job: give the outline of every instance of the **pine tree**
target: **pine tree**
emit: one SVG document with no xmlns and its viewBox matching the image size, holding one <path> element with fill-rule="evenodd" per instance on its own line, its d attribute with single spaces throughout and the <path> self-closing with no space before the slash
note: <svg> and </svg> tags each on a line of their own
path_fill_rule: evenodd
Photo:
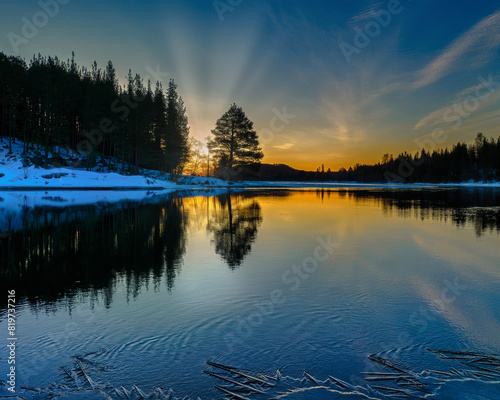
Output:
<svg viewBox="0 0 500 400">
<path fill-rule="evenodd" d="M 216 122 L 216 126 L 212 133 L 213 137 L 209 144 L 210 149 L 213 156 L 217 160 L 219 170 L 230 169 L 236 166 L 246 166 L 260 163 L 263 157 L 263 153 L 259 145 L 258 137 L 253 128 L 253 123 L 246 115 L 240 106 L 233 104 L 225 114 Z"/>
<path fill-rule="evenodd" d="M 177 172 L 182 174 L 184 167 L 188 161 L 190 154 L 189 135 L 190 129 L 188 124 L 188 120 L 186 112 L 186 108 L 183 100 L 180 95 L 177 103 L 178 123 L 179 125 L 180 139 L 178 143 L 179 151 L 179 164 L 177 167 Z"/>
<path fill-rule="evenodd" d="M 189 147 L 188 143 L 189 133 L 188 120 L 186 114 L 186 110 L 182 99 L 177 93 L 177 86 L 173 80 L 170 80 L 167 92 L 167 99 L 166 114 L 167 112 L 165 135 L 164 143 L 165 147 L 166 172 L 170 173 L 175 172 L 180 172 L 189 155 Z"/>
<path fill-rule="evenodd" d="M 155 91 L 153 97 L 153 142 L 154 140 L 153 149 L 153 156 L 152 154 L 154 168 L 159 169 L 164 169 L 164 159 L 165 155 L 163 150 L 162 143 L 166 135 L 166 104 L 165 97 L 162 86 L 160 82 L 156 82 Z"/>
</svg>

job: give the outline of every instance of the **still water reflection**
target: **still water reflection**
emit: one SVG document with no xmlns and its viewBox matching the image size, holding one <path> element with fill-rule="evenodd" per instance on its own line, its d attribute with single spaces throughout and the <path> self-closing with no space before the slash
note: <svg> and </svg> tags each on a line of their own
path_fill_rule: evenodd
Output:
<svg viewBox="0 0 500 400">
<path fill-rule="evenodd" d="M 2 292 L 16 287 L 19 305 L 19 330 L 22 340 L 20 371 L 29 385 L 42 386 L 58 380 L 58 368 L 71 362 L 71 356 L 85 357 L 104 367 L 96 372 L 98 380 L 110 382 L 113 386 L 172 387 L 181 395 L 220 398 L 209 377 L 202 374 L 204 362 L 211 359 L 261 371 L 281 370 L 298 377 L 304 369 L 326 379 L 330 374 L 352 382 L 368 365 L 367 354 L 391 350 L 397 352 L 416 346 L 406 357 L 423 369 L 426 358 L 421 351 L 427 347 L 494 352 L 500 345 L 500 306 L 496 293 L 500 278 L 500 191 L 492 189 L 442 190 L 321 190 L 301 191 L 252 191 L 217 194 L 172 194 L 145 201 L 131 201 L 70 207 L 50 206 L 27 208 L 14 214 L 0 205 L 0 271 Z M 319 262 L 319 269 L 309 272 L 299 269 L 302 262 L 313 255 L 319 239 L 336 243 L 335 255 Z M 245 322 L 254 312 L 261 312 L 262 321 L 249 329 Z M 284 300 L 273 303 L 272 296 L 278 290 Z M 0 327 L 5 332 L 4 311 Z M 450 285 L 445 301 L 442 292 Z"/>
</svg>

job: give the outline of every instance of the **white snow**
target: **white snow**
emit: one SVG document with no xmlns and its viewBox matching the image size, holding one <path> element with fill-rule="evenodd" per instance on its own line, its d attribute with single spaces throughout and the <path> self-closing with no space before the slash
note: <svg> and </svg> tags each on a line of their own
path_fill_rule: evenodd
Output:
<svg viewBox="0 0 500 400">
<path fill-rule="evenodd" d="M 90 189 L 94 190 L 101 189 L 130 190 L 150 190 L 173 189 L 196 185 L 212 187 L 228 187 L 234 183 L 216 179 L 191 176 L 180 176 L 176 181 L 161 179 L 158 172 L 145 170 L 143 175 L 137 175 L 133 176 L 120 174 L 113 172 L 107 172 L 87 171 L 82 168 L 58 168 L 52 167 L 47 169 L 33 166 L 23 166 L 22 155 L 23 143 L 17 140 L 12 146 L 12 154 L 9 154 L 8 144 L 4 141 L 0 141 L 0 189 L 6 190 L 33 189 L 53 190 L 68 189 L 74 190 L 81 189 Z"/>
</svg>

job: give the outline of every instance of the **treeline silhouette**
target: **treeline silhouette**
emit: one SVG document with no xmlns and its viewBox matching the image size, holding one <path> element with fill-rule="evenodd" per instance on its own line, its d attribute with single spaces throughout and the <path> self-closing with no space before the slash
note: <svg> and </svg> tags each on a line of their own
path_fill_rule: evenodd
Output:
<svg viewBox="0 0 500 400">
<path fill-rule="evenodd" d="M 114 157 L 114 164 L 107 157 L 98 160 L 102 163 L 111 163 L 110 169 L 135 170 L 141 167 L 173 172 L 180 170 L 187 160 L 189 152 L 188 138 L 189 132 L 188 123 L 182 98 L 178 96 L 176 84 L 171 80 L 165 92 L 160 82 L 144 82 L 140 75 L 129 72 L 126 85 L 122 88 L 118 83 L 115 68 L 110 60 L 104 70 L 99 68 L 95 61 L 90 69 L 78 66 L 73 57 L 65 62 L 55 57 L 34 56 L 28 65 L 22 58 L 6 55 L 0 52 L 0 136 L 8 139 L 10 145 L 16 138 L 24 141 L 24 150 L 36 148 L 39 153 L 31 161 L 37 165 L 55 164 L 72 165 L 66 154 L 68 150 L 78 151 L 88 168 L 94 167 L 100 156 Z"/>
<path fill-rule="evenodd" d="M 492 138 L 488 139 L 482 134 L 478 132 L 474 144 L 457 143 L 450 149 L 446 148 L 429 151 L 423 150 L 414 154 L 405 152 L 396 157 L 392 155 L 385 154 L 380 162 L 374 165 L 358 164 L 348 169 L 342 168 L 338 171 L 325 170 L 324 164 L 315 171 L 301 171 L 282 164 L 277 165 L 263 164 L 258 174 L 258 179 L 274 181 L 337 181 L 370 183 L 375 182 L 407 183 L 420 182 L 438 183 L 443 182 L 455 183 L 469 181 L 500 181 L 500 137 L 496 140 Z"/>
<path fill-rule="evenodd" d="M 395 158 L 391 155 L 385 154 L 381 162 L 375 165 L 357 165 L 353 168 L 340 170 L 336 179 L 342 180 L 366 182 L 378 182 L 382 181 L 395 183 L 412 182 L 448 182 L 453 183 L 469 181 L 491 181 L 500 180 L 500 136 L 497 140 L 493 138 L 487 139 L 482 133 L 478 133 L 473 144 L 457 143 L 451 148 L 437 149 L 430 152 L 424 149 L 415 155 L 405 152 Z"/>
</svg>

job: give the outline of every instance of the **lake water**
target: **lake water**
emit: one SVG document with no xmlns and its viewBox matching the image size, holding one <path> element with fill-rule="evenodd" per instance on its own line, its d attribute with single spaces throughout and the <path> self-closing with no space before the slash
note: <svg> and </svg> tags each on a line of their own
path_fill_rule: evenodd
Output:
<svg viewBox="0 0 500 400">
<path fill-rule="evenodd" d="M 71 388 L 99 387 L 115 400 L 132 388 L 131 398 L 139 398 L 137 387 L 145 393 L 173 390 L 178 398 L 221 399 L 228 395 L 215 385 L 250 399 L 270 399 L 282 392 L 287 399 L 388 398 L 395 394 L 410 398 L 487 398 L 500 398 L 500 223 L 500 189 L 382 190 L 384 189 L 252 190 L 231 193 L 197 192 L 159 196 L 143 200 L 62 207 L 65 197 L 54 199 L 62 205 L 23 208 L 13 213 L 0 204 L 0 270 L 2 295 L 0 317 L 0 380 L 5 381 L 7 354 L 6 290 L 15 288 L 17 301 L 17 383 L 22 386 L 46 388 L 53 383 Z M 246 370 L 239 372 L 205 364 L 209 361 Z M 26 398 L 36 398 L 33 389 L 19 389 Z M 378 381 L 382 372 L 395 375 L 393 380 Z M 246 390 L 236 381 L 265 392 Z M 269 382 L 265 385 L 243 375 Z M 0 397 L 10 393 L 0 388 Z M 88 377 L 78 373 L 83 367 Z"/>
</svg>

